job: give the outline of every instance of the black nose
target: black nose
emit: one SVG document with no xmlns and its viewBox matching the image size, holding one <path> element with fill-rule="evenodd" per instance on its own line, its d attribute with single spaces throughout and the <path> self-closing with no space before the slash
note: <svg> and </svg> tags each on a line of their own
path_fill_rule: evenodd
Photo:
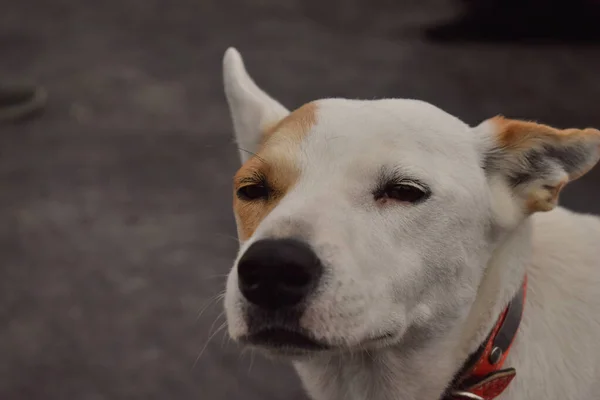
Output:
<svg viewBox="0 0 600 400">
<path fill-rule="evenodd" d="M 273 310 L 297 305 L 314 289 L 322 273 L 322 265 L 318 257 L 308 245 L 300 241 L 292 239 L 265 239 L 256 242 L 249 247 L 238 263 L 238 282 L 240 291 L 248 301 L 262 308 Z"/>
</svg>

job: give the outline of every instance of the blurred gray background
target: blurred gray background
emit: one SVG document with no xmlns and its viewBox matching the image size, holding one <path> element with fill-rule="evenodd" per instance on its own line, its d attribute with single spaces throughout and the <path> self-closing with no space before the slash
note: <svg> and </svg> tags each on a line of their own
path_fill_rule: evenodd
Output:
<svg viewBox="0 0 600 400">
<path fill-rule="evenodd" d="M 237 249 L 231 206 L 230 178 L 239 164 L 221 84 L 221 57 L 227 46 L 238 46 L 257 82 L 291 109 L 319 97 L 343 96 L 354 98 L 409 97 L 427 100 L 473 124 L 498 113 L 537 120 L 562 127 L 600 126 L 600 49 L 594 45 L 436 44 L 423 39 L 422 28 L 455 15 L 457 3 L 440 0 L 385 1 L 269 0 L 0 0 L 0 82 L 40 82 L 50 93 L 48 109 L 37 119 L 0 129 L 0 400 L 119 399 L 288 400 L 305 399 L 291 368 L 243 353 L 224 337 L 221 303 L 213 300 L 223 290 L 224 278 Z M 577 210 L 600 213 L 600 167 L 566 189 L 562 203 Z"/>
</svg>

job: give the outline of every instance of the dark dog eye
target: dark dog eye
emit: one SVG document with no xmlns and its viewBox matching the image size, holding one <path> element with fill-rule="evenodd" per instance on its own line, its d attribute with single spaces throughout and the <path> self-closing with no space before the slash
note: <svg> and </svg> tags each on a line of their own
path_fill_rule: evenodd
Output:
<svg viewBox="0 0 600 400">
<path fill-rule="evenodd" d="M 261 199 L 266 199 L 269 194 L 269 190 L 264 184 L 260 184 L 250 184 L 242 187 L 237 190 L 237 195 L 239 199 L 249 201 Z"/>
<path fill-rule="evenodd" d="M 402 183 L 397 183 L 389 184 L 376 195 L 376 200 L 381 199 L 392 199 L 398 201 L 410 203 L 416 203 L 425 200 L 429 195 L 429 191 L 423 187 L 413 182 L 404 182 Z"/>
</svg>

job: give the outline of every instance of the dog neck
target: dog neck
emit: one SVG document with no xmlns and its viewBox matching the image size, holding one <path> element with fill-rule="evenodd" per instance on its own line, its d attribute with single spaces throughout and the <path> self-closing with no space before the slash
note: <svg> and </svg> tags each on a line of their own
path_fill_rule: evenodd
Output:
<svg viewBox="0 0 600 400">
<path fill-rule="evenodd" d="M 299 361 L 294 364 L 310 396 L 317 400 L 404 400 L 439 399 L 456 373 L 465 361 L 483 342 L 496 322 L 497 318 L 520 288 L 531 253 L 531 223 L 526 221 L 515 230 L 501 238 L 491 255 L 473 303 L 463 322 L 449 331 L 442 337 L 428 337 L 421 332 L 414 332 L 413 337 L 419 339 L 404 341 L 396 346 L 379 350 L 314 357 L 308 360 Z"/>
</svg>

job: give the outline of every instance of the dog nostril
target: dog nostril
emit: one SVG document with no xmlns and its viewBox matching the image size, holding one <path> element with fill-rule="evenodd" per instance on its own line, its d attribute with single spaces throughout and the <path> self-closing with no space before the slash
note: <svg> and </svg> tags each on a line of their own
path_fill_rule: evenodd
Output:
<svg viewBox="0 0 600 400">
<path fill-rule="evenodd" d="M 290 273 L 284 275 L 282 281 L 281 279 L 281 284 L 284 286 L 295 289 L 296 288 L 301 288 L 306 286 L 310 284 L 312 280 L 310 275 L 301 271 L 296 270 L 294 271 L 290 271 Z"/>
<path fill-rule="evenodd" d="M 317 256 L 307 244 L 291 239 L 266 239 L 257 242 L 249 247 L 238 263 L 238 283 L 240 291 L 249 302 L 264 308 L 272 309 L 297 305 L 309 294 L 321 276 L 322 266 Z"/>
<path fill-rule="evenodd" d="M 260 284 L 258 280 L 255 280 L 251 281 L 245 280 L 244 283 L 245 290 L 254 290 L 258 289 Z"/>
<path fill-rule="evenodd" d="M 244 274 L 243 279 L 242 277 L 245 286 L 252 288 L 254 288 L 258 286 L 261 280 L 258 274 Z"/>
</svg>

